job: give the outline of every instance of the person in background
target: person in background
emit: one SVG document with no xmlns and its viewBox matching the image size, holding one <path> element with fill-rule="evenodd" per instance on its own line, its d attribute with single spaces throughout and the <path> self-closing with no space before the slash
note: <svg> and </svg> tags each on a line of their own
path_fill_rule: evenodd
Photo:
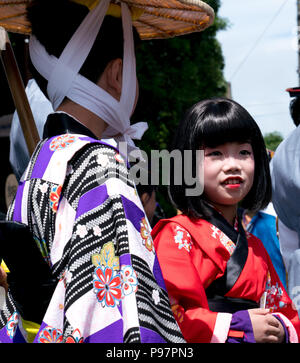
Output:
<svg viewBox="0 0 300 363">
<path fill-rule="evenodd" d="M 155 186 L 149 185 L 145 185 L 137 184 L 136 187 L 143 206 L 145 211 L 145 213 L 151 226 L 153 226 L 153 222 L 156 208 L 157 207 L 156 196 L 156 190 Z"/>
<path fill-rule="evenodd" d="M 280 248 L 287 274 L 287 285 L 289 294 L 293 300 L 296 309 L 300 312 L 300 230 L 299 226 L 300 214 L 299 200 L 300 196 L 300 130 L 299 126 L 300 122 L 300 87 L 286 89 L 292 98 L 290 102 L 290 114 L 293 122 L 296 127 L 280 144 L 277 148 L 271 162 L 272 192 L 272 200 L 274 208 L 278 218 L 278 232 Z"/>
<path fill-rule="evenodd" d="M 10 133 L 10 153 L 9 158 L 12 169 L 18 181 L 20 180 L 29 162 L 30 158 L 23 133 L 16 110 L 13 116 Z M 42 139 L 43 131 L 45 123 L 49 114 L 54 111 L 50 102 L 39 88 L 35 80 L 30 78 L 26 87 L 26 92 L 40 138 Z"/>
<path fill-rule="evenodd" d="M 250 232 L 257 237 L 262 241 L 271 259 L 275 269 L 282 283 L 287 291 L 286 275 L 286 271 L 282 256 L 280 249 L 277 227 L 278 224 L 276 212 L 271 201 L 266 208 L 255 213 L 245 210 L 240 210 L 243 225 L 245 229 Z M 273 151 L 267 149 L 268 156 L 270 162 L 274 154 Z"/>
</svg>

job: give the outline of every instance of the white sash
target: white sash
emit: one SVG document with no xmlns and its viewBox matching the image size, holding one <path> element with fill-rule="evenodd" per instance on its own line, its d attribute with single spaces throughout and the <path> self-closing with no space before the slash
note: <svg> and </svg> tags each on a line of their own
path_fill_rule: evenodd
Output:
<svg viewBox="0 0 300 363">
<path fill-rule="evenodd" d="M 35 36 L 31 36 L 29 46 L 30 54 L 32 62 L 37 70 L 48 82 L 47 92 L 54 109 L 57 109 L 65 97 L 79 104 L 92 112 L 105 121 L 108 125 L 102 136 L 104 138 L 116 137 L 117 142 L 125 141 L 130 148 L 135 148 L 132 139 L 140 139 L 148 127 L 147 123 L 140 122 L 130 126 L 130 117 L 133 111 L 136 92 L 136 65 L 132 27 L 131 13 L 126 4 L 122 3 L 122 17 L 124 37 L 124 45 L 122 89 L 120 101 L 117 100 L 104 90 L 78 73 L 89 53 L 99 32 L 101 26 L 111 0 L 102 0 L 97 7 L 90 11 L 74 34 L 58 59 L 54 55 L 49 55 L 43 45 L 37 40 Z M 115 137 L 121 134 L 122 136 Z"/>
</svg>

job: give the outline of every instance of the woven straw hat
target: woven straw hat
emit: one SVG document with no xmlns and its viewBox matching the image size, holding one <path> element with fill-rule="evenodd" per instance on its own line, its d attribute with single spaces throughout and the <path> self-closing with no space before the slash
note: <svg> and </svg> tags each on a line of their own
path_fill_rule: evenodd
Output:
<svg viewBox="0 0 300 363">
<path fill-rule="evenodd" d="M 140 35 L 141 39 L 168 38 L 189 33 L 202 31 L 212 24 L 214 17 L 214 11 L 209 5 L 202 1 L 198 0 L 119 0 L 128 4 L 132 10 L 133 18 L 133 23 Z M 0 0 L 0 26 L 4 27 L 7 31 L 28 34 L 31 32 L 30 25 L 26 20 L 26 7 L 32 0 Z M 97 4 L 99 0 L 72 0 L 86 5 L 91 9 Z M 116 5 L 111 5 L 111 12 L 114 13 Z"/>
</svg>

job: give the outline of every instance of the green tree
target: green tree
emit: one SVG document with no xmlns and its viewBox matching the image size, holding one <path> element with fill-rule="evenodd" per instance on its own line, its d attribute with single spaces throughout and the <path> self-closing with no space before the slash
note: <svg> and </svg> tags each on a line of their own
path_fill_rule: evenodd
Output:
<svg viewBox="0 0 300 363">
<path fill-rule="evenodd" d="M 275 151 L 279 144 L 283 141 L 283 137 L 282 136 L 279 132 L 275 131 L 276 132 L 267 133 L 264 135 L 264 139 L 267 149 L 269 149 L 273 151 Z"/>
<path fill-rule="evenodd" d="M 133 121 L 145 121 L 149 123 L 149 128 L 139 145 L 143 150 L 148 151 L 152 149 L 168 149 L 177 125 L 185 110 L 200 100 L 214 96 L 223 96 L 226 92 L 226 83 L 223 77 L 224 62 L 221 47 L 216 38 L 217 31 L 226 28 L 226 22 L 217 16 L 217 12 L 220 5 L 220 0 L 205 1 L 214 8 L 216 15 L 214 24 L 203 32 L 183 36 L 170 39 L 143 41 L 137 53 L 137 70 L 140 83 L 140 97 Z"/>
</svg>

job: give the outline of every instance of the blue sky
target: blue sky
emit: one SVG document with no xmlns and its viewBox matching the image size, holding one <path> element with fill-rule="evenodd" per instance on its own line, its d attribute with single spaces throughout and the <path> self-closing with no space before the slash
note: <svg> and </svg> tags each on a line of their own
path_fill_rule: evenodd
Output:
<svg viewBox="0 0 300 363">
<path fill-rule="evenodd" d="M 275 131 L 286 137 L 295 127 L 290 117 L 289 110 L 290 97 L 286 91 L 286 88 L 299 86 L 299 79 L 297 71 L 298 65 L 297 34 L 297 0 L 221 0 L 221 5 L 219 16 L 226 18 L 230 24 L 227 30 L 218 33 L 218 39 L 221 44 L 225 61 L 225 68 L 224 72 L 226 80 L 231 83 L 232 91 L 232 98 L 245 107 L 251 114 L 257 122 L 263 134 Z"/>
</svg>

